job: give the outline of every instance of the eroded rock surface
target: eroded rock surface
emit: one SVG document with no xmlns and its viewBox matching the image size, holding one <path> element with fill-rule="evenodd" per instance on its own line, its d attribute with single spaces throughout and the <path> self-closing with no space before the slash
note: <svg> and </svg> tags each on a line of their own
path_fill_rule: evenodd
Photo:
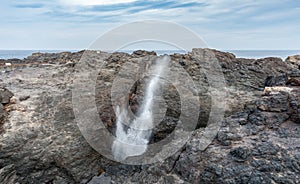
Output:
<svg viewBox="0 0 300 184">
<path fill-rule="evenodd" d="M 204 65 L 196 57 L 199 50 L 195 49 L 191 53 L 171 55 L 172 61 L 181 65 L 194 80 L 201 81 L 202 87 L 200 93 L 200 116 L 198 129 L 194 132 L 192 137 L 181 150 L 171 157 L 161 162 L 150 165 L 134 166 L 125 165 L 108 160 L 91 148 L 79 131 L 73 111 L 72 102 L 72 85 L 76 71 L 74 67 L 79 60 L 83 52 L 75 53 L 47 54 L 35 54 L 23 60 L 8 61 L 0 60 L 1 71 L 0 80 L 4 87 L 0 89 L 1 100 L 0 113 L 6 113 L 1 125 L 0 138 L 0 183 L 136 183 L 300 183 L 300 111 L 300 87 L 299 82 L 300 72 L 296 62 L 286 62 L 279 58 L 249 59 L 237 58 L 232 54 L 213 50 L 222 68 L 226 82 L 227 104 L 226 115 L 219 132 L 213 142 L 203 152 L 199 147 L 210 109 L 210 94 L 207 90 L 208 84 L 204 73 L 199 72 Z M 150 61 L 157 56 L 154 52 L 137 51 L 132 54 L 116 53 L 107 59 L 105 70 L 99 73 L 96 88 L 98 92 L 96 98 L 100 116 L 110 131 L 114 131 L 115 115 L 109 102 L 110 90 L 115 75 L 126 62 Z M 171 85 L 164 96 L 170 107 L 164 124 L 159 125 L 153 137 L 154 142 L 161 139 L 175 127 L 179 106 L 176 91 Z M 136 94 L 137 98 L 129 103 L 138 104 L 143 96 L 143 89 L 145 81 L 141 80 L 132 90 L 132 94 Z M 4 66 L 9 61 L 13 66 Z"/>
</svg>

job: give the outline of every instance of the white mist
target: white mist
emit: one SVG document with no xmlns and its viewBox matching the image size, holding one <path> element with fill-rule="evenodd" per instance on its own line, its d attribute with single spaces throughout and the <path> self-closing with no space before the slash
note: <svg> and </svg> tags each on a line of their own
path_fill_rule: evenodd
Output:
<svg viewBox="0 0 300 184">
<path fill-rule="evenodd" d="M 137 156 L 141 155 L 146 152 L 150 137 L 152 132 L 151 130 L 153 126 L 153 99 L 156 91 L 158 90 L 160 77 L 166 74 L 170 58 L 169 56 L 163 56 L 162 58 L 158 58 L 154 67 L 153 74 L 152 72 L 153 77 L 151 78 L 146 90 L 145 96 L 142 104 L 138 112 L 138 117 L 128 124 L 131 126 L 126 130 L 124 124 L 129 121 L 127 109 L 120 109 L 120 107 L 117 107 L 116 112 L 117 117 L 116 138 L 113 143 L 112 148 L 112 152 L 116 160 L 122 161 L 131 156 Z"/>
</svg>

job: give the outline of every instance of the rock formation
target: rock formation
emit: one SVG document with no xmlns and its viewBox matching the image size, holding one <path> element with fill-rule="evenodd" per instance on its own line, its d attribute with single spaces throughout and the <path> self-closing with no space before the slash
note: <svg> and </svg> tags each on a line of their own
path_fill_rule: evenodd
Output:
<svg viewBox="0 0 300 184">
<path fill-rule="evenodd" d="M 201 49 L 196 49 L 186 54 L 175 54 L 171 55 L 172 62 L 180 64 L 194 80 L 198 80 L 201 84 L 200 99 L 200 114 L 197 128 L 185 146 L 174 155 L 164 161 L 149 165 L 137 166 L 124 165 L 107 159 L 91 148 L 82 135 L 77 126 L 72 106 L 72 88 L 75 72 L 75 67 L 84 52 L 48 54 L 37 53 L 23 60 L 0 60 L 1 75 L 0 108 L 0 183 L 135 183 L 288 183 L 300 183 L 300 80 L 299 56 L 291 56 L 284 61 L 279 58 L 250 59 L 236 58 L 233 54 L 212 50 L 220 64 L 227 84 L 223 90 L 227 92 L 225 117 L 219 132 L 211 144 L 204 150 L 200 150 L 199 146 L 210 111 L 211 101 L 211 94 L 207 89 L 209 85 L 204 73 L 199 72 L 203 66 L 203 62 L 196 57 Z M 151 64 L 152 59 L 156 57 L 156 52 L 138 51 L 131 54 L 121 53 L 113 53 L 106 61 L 105 65 L 97 77 L 96 94 L 96 102 L 100 117 L 108 129 L 114 134 L 116 118 L 110 100 L 110 91 L 116 74 L 126 62 L 135 63 L 143 62 Z M 151 143 L 158 141 L 166 137 L 175 128 L 180 112 L 180 97 L 173 85 L 169 85 L 163 95 L 168 107 L 166 115 L 162 122 L 154 129 Z M 143 91 L 147 78 L 137 81 L 128 97 L 132 109 L 136 108 L 143 97 Z M 96 58 L 103 53 L 95 53 Z M 12 66 L 6 66 L 5 63 L 12 63 Z M 140 73 L 147 70 L 147 65 Z"/>
<path fill-rule="evenodd" d="M 5 88 L 0 88 L 0 132 L 2 132 L 2 126 L 4 122 L 7 115 L 6 108 L 10 103 L 11 102 L 10 100 L 12 96 L 13 98 L 13 93 L 12 93 L 8 90 Z"/>
</svg>

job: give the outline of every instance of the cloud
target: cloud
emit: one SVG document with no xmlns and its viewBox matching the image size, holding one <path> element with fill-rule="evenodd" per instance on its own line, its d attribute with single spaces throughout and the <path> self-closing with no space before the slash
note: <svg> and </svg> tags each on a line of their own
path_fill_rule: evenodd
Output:
<svg viewBox="0 0 300 184">
<path fill-rule="evenodd" d="M 52 45 L 55 39 L 55 36 L 59 35 L 59 42 L 72 45 L 76 43 L 76 37 L 84 36 L 80 40 L 91 40 L 92 36 L 96 37 L 100 34 L 124 23 L 135 21 L 154 19 L 175 22 L 183 25 L 195 31 L 215 47 L 235 47 L 235 45 L 247 47 L 268 47 L 281 47 L 288 46 L 294 37 L 293 48 L 299 41 L 299 35 L 300 23 L 298 17 L 300 17 L 300 1 L 288 0 L 273 0 L 275 1 L 263 0 L 258 1 L 248 0 L 239 1 L 233 0 L 127 0 L 38 0 L 11 0 L 2 2 L 0 8 L 0 15 L 1 31 L 0 40 L 7 40 L 4 35 L 11 35 L 10 32 L 15 32 L 24 36 L 21 38 L 30 37 L 26 42 L 31 43 L 35 43 L 34 39 L 38 39 L 38 33 L 46 33 L 50 36 L 44 38 L 43 41 L 49 38 L 45 45 Z M 10 36 L 12 44 L 18 45 L 18 37 Z M 272 40 L 279 40 L 277 35 L 280 35 L 280 44 L 272 43 Z M 72 36 L 72 41 L 69 34 L 76 29 L 76 34 Z M 230 39 L 238 41 L 230 43 Z M 82 41 L 80 45 L 84 45 Z"/>
<path fill-rule="evenodd" d="M 14 6 L 14 7 L 19 8 L 42 8 L 44 5 L 40 3 L 34 3 L 30 4 L 19 4 Z"/>
<path fill-rule="evenodd" d="M 82 6 L 88 6 L 103 5 L 107 5 L 122 4 L 135 2 L 137 0 L 59 0 L 59 2 L 65 5 Z"/>
</svg>

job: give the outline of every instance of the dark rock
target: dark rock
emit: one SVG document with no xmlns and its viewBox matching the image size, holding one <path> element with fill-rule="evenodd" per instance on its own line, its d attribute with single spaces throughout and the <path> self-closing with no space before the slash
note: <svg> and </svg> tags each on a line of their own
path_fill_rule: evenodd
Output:
<svg viewBox="0 0 300 184">
<path fill-rule="evenodd" d="M 179 64 L 182 66 L 186 66 L 186 65 L 185 61 L 181 60 L 180 59 Z"/>
<path fill-rule="evenodd" d="M 228 91 L 226 116 L 217 135 L 205 149 L 201 149 L 201 144 L 206 141 L 203 137 L 213 98 L 209 91 L 208 78 L 202 70 L 206 67 L 204 62 L 196 56 L 201 50 L 195 49 L 187 54 L 176 54 L 171 56 L 172 60 L 184 68 L 193 79 L 201 84 L 199 93 L 200 97 L 200 115 L 198 127 L 184 147 L 174 155 L 164 161 L 149 165 L 137 166 L 131 166 L 115 162 L 105 158 L 91 148 L 79 131 L 73 110 L 71 88 L 74 77 L 74 69 L 71 65 L 78 63 L 83 53 L 57 53 L 49 54 L 37 53 L 23 60 L 12 62 L 11 73 L 4 73 L 0 77 L 0 81 L 11 88 L 18 97 L 29 93 L 30 98 L 23 102 L 9 103 L 12 94 L 4 89 L 0 90 L 1 94 L 0 115 L 9 111 L 10 115 L 4 118 L 0 139 L 0 183 L 96 183 L 109 181 L 113 183 L 253 183 L 300 183 L 299 173 L 300 165 L 299 141 L 300 135 L 299 120 L 299 102 L 300 94 L 297 81 L 299 76 L 295 64 L 277 58 L 251 59 L 236 58 L 233 54 L 212 50 L 215 56 L 220 62 L 227 85 L 223 90 Z M 96 103 L 99 114 L 106 126 L 113 134 L 116 118 L 110 101 L 111 93 L 110 89 L 114 81 L 115 76 L 126 62 L 135 63 L 144 62 L 143 68 L 139 71 L 142 76 L 147 70 L 147 63 L 151 64 L 157 55 L 153 52 L 137 51 L 132 54 L 120 53 L 111 54 L 106 60 L 105 68 L 98 76 L 96 87 Z M 177 121 L 181 110 L 180 97 L 173 85 L 169 85 L 164 93 L 165 101 L 168 107 L 163 121 L 153 129 L 152 143 L 160 140 L 169 135 L 180 122 Z M 140 104 L 147 79 L 137 81 L 127 98 L 132 109 Z M 92 51 L 96 59 L 105 53 Z M 135 76 L 134 71 L 125 75 Z M 0 60 L 0 67 L 4 67 L 1 63 L 8 62 Z M 187 124 L 191 122 L 181 122 Z"/>
<path fill-rule="evenodd" d="M 289 73 L 287 82 L 286 83 L 287 85 L 292 86 L 300 86 L 300 71 L 296 71 L 298 72 L 293 72 Z"/>
<path fill-rule="evenodd" d="M 8 104 L 10 102 L 10 98 L 13 97 L 13 93 L 8 90 L 5 88 L 1 88 L 0 91 L 0 100 L 2 104 Z"/>
<path fill-rule="evenodd" d="M 216 173 L 214 169 L 215 168 L 205 168 L 203 172 L 200 174 L 198 183 L 200 184 L 201 183 L 216 183 L 217 178 Z"/>
<path fill-rule="evenodd" d="M 221 145 L 226 146 L 232 145 L 231 144 L 231 143 L 230 139 L 226 133 L 220 131 L 217 136 L 217 140 L 219 141 Z"/>
<path fill-rule="evenodd" d="M 12 96 L 13 98 L 13 93 L 8 90 L 5 88 L 0 88 L 0 133 L 4 132 L 2 127 L 4 123 L 4 119 L 5 120 L 8 113 L 6 111 L 8 110 L 5 110 L 4 106 L 10 103 L 10 100 Z"/>
<path fill-rule="evenodd" d="M 267 157 L 269 155 L 276 155 L 279 151 L 279 149 L 271 143 L 269 143 L 265 142 L 267 143 L 262 143 L 257 146 L 252 152 L 253 155 L 259 157 Z"/>
<path fill-rule="evenodd" d="M 250 184 L 258 184 L 256 183 L 265 184 L 271 184 L 272 182 L 271 178 L 269 177 L 265 174 L 258 171 L 254 171 L 250 177 L 249 181 L 247 182 Z"/>
<path fill-rule="evenodd" d="M 284 91 L 280 91 L 278 94 L 267 96 L 262 98 L 264 99 L 258 102 L 257 101 L 258 107 L 258 109 L 263 110 L 261 111 L 272 112 L 287 112 L 289 109 L 289 93 L 288 93 Z"/>
<path fill-rule="evenodd" d="M 234 160 L 238 162 L 242 162 L 246 161 L 250 154 L 250 150 L 248 148 L 244 148 L 240 147 L 235 149 L 234 149 L 230 151 L 230 155 L 232 156 Z"/>
<path fill-rule="evenodd" d="M 282 64 L 283 60 L 281 58 L 277 57 L 265 57 L 267 58 L 258 59 L 257 62 L 281 62 Z"/>
<path fill-rule="evenodd" d="M 0 102 L 0 117 L 1 121 L 4 116 L 4 108 L 2 104 Z"/>
<path fill-rule="evenodd" d="M 277 76 L 268 76 L 265 82 L 265 87 L 282 86 L 290 85 L 291 86 L 300 86 L 300 73 L 299 71 L 295 71 L 293 72 L 289 72 L 283 75 Z"/>
<path fill-rule="evenodd" d="M 133 55 L 140 56 L 145 56 L 152 55 L 156 56 L 157 55 L 156 52 L 152 51 L 151 52 L 143 50 L 136 50 L 138 51 L 134 51 L 133 54 Z"/>
<path fill-rule="evenodd" d="M 300 97 L 299 93 L 300 95 L 300 90 L 298 89 L 299 90 L 295 90 L 295 94 L 291 94 L 289 99 L 290 101 L 290 110 L 288 114 L 290 115 L 290 119 L 294 122 L 300 124 Z"/>
<path fill-rule="evenodd" d="M 30 98 L 30 96 L 28 95 L 23 96 L 19 97 L 20 102 L 21 101 L 24 101 Z"/>
<path fill-rule="evenodd" d="M 266 80 L 265 85 L 267 87 L 278 86 L 282 85 L 282 86 L 286 85 L 286 84 L 288 80 L 288 76 L 287 75 L 283 75 L 281 76 L 268 76 Z"/>
</svg>

